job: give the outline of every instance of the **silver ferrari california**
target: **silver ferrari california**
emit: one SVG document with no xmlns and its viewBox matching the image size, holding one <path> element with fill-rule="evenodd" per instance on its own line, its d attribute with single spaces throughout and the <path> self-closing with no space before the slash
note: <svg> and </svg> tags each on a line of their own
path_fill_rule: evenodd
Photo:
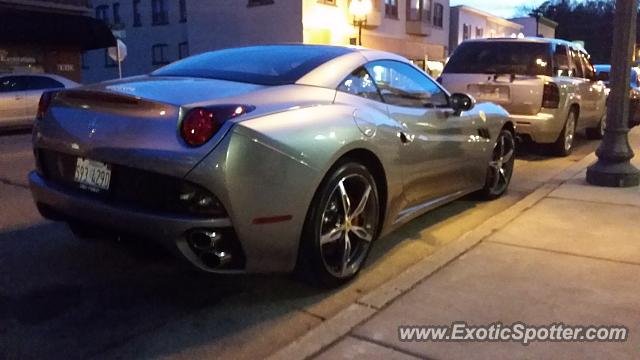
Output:
<svg viewBox="0 0 640 360">
<path fill-rule="evenodd" d="M 514 127 L 503 108 L 490 103 L 477 104 L 466 94 L 451 94 L 405 58 L 389 53 L 359 48 L 304 45 L 273 45 L 228 49 L 200 54 L 171 64 L 148 75 L 44 94 L 41 100 L 33 135 L 37 167 L 29 178 L 34 199 L 43 217 L 67 222 L 76 235 L 87 236 L 103 233 L 140 236 L 173 250 L 201 270 L 213 272 L 295 272 L 319 284 L 332 287 L 348 281 L 360 271 L 374 240 L 429 210 L 473 192 L 492 199 L 507 191 L 514 165 Z"/>
</svg>

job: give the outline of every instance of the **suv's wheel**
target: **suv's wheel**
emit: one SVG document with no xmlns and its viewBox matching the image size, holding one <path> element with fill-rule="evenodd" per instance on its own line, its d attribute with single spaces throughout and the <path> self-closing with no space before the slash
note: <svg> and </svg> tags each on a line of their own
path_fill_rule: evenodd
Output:
<svg viewBox="0 0 640 360">
<path fill-rule="evenodd" d="M 559 156 L 567 156 L 572 153 L 575 135 L 575 131 L 577 122 L 577 112 L 574 110 L 570 110 L 570 111 L 565 122 L 565 125 L 558 138 L 554 144 L 552 145 L 554 153 Z"/>
<path fill-rule="evenodd" d="M 606 112 L 605 112 L 599 122 L 598 126 L 594 128 L 587 128 L 586 131 L 586 135 L 588 139 L 595 140 L 602 139 L 604 135 L 604 131 L 606 126 Z"/>
<path fill-rule="evenodd" d="M 379 214 L 379 200 L 375 181 L 370 172 L 361 164 L 348 161 L 336 167 L 321 184 L 314 198 L 306 218 L 301 241 L 296 272 L 311 282 L 322 286 L 333 287 L 346 283 L 358 274 L 367 258 L 372 242 L 378 236 Z"/>
<path fill-rule="evenodd" d="M 515 160 L 515 153 L 516 143 L 512 132 L 504 128 L 500 133 L 494 146 L 492 157 L 487 170 L 487 174 L 484 188 L 479 193 L 481 197 L 489 200 L 497 198 L 505 193 L 510 183 L 513 172 Z"/>
</svg>

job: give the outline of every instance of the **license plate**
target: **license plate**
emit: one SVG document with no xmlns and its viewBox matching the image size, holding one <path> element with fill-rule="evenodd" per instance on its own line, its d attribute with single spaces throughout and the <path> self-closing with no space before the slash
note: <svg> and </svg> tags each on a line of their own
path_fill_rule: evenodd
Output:
<svg viewBox="0 0 640 360">
<path fill-rule="evenodd" d="M 510 90 L 508 86 L 490 85 L 474 84 L 469 86 L 468 90 L 479 100 L 492 101 L 509 101 L 510 97 Z"/>
<path fill-rule="evenodd" d="M 108 190 L 109 188 L 111 176 L 111 170 L 108 164 L 84 158 L 78 158 L 76 164 L 75 176 L 74 177 L 75 182 L 79 183 L 81 187 L 93 191 Z"/>
</svg>

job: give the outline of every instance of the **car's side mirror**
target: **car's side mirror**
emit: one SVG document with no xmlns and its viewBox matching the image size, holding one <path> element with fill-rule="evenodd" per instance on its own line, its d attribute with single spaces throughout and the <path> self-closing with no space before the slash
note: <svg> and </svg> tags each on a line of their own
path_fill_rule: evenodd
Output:
<svg viewBox="0 0 640 360">
<path fill-rule="evenodd" d="M 462 112 L 468 111 L 474 108 L 476 101 L 472 96 L 464 93 L 455 93 L 450 96 L 449 101 L 449 105 L 454 111 L 454 116 L 460 116 Z"/>
</svg>

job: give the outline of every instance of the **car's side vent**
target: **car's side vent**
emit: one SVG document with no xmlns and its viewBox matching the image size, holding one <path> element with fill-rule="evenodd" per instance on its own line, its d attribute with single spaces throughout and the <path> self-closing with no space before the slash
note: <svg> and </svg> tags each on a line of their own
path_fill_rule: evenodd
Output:
<svg viewBox="0 0 640 360">
<path fill-rule="evenodd" d="M 491 135 L 488 129 L 486 128 L 478 128 L 478 135 L 483 138 L 486 139 L 491 139 Z"/>
</svg>

